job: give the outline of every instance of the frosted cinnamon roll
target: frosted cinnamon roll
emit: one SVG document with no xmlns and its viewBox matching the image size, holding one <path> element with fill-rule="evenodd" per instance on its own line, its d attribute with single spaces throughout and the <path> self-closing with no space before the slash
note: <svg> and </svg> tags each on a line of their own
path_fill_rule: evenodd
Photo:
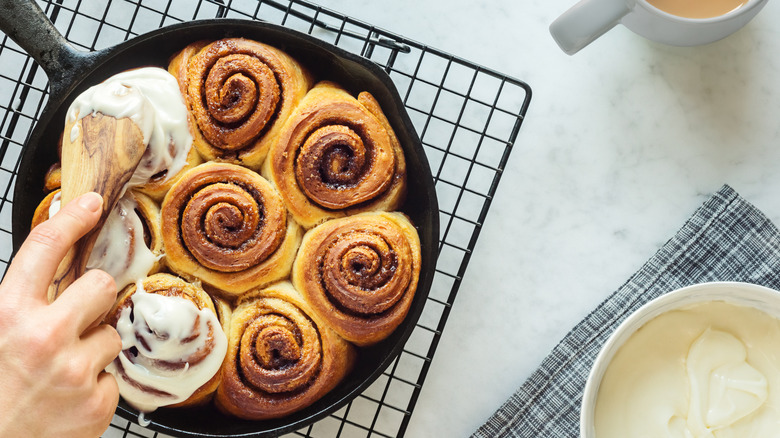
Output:
<svg viewBox="0 0 780 438">
<path fill-rule="evenodd" d="M 131 190 L 127 192 L 117 203 L 109 215 L 99 233 L 86 265 L 87 269 L 102 269 L 113 277 L 119 290 L 142 278 L 160 270 L 163 245 L 160 223 L 160 209 L 151 198 Z M 32 223 L 33 228 L 55 214 L 60 208 L 60 191 L 56 190 L 46 196 L 36 209 Z"/>
<path fill-rule="evenodd" d="M 330 220 L 310 230 L 305 234 L 293 267 L 292 282 L 310 304 L 314 312 L 320 317 L 343 338 L 360 346 L 371 345 L 389 336 L 403 320 L 408 312 L 416 290 L 421 266 L 420 241 L 415 228 L 403 213 L 368 212 L 345 218 Z"/>
<path fill-rule="evenodd" d="M 289 218 L 279 195 L 269 182 L 250 169 L 227 163 L 204 163 L 186 173 L 169 191 L 162 204 L 162 228 L 167 264 L 172 270 L 186 277 L 196 278 L 215 287 L 226 298 L 232 299 L 253 288 L 273 282 L 288 276 L 301 238 L 301 228 Z"/>
<path fill-rule="evenodd" d="M 114 375 L 120 388 L 120 394 L 128 404 L 142 412 L 150 412 L 162 406 L 190 406 L 204 403 L 210 399 L 219 384 L 221 367 L 227 350 L 227 339 L 223 325 L 227 326 L 229 317 L 229 307 L 223 303 L 215 304 L 211 297 L 198 286 L 173 275 L 160 273 L 151 276 L 128 288 L 119 298 L 105 318 L 105 322 L 115 327 L 122 338 L 122 352 L 105 370 Z M 221 323 L 217 314 L 223 318 Z"/>
<path fill-rule="evenodd" d="M 406 165 L 402 148 L 376 100 L 367 92 L 361 93 L 356 99 L 332 82 L 320 82 L 309 92 L 287 121 L 263 166 L 263 175 L 277 186 L 295 220 L 305 227 L 309 228 L 328 219 L 371 210 L 393 211 L 399 208 L 403 201 L 406 184 Z"/>
<path fill-rule="evenodd" d="M 320 321 L 289 282 L 281 282 L 242 298 L 233 313 L 231 321 L 227 359 L 222 371 L 222 382 L 216 393 L 216 403 L 221 410 L 244 419 L 259 420 L 282 417 L 310 405 L 336 386 L 351 369 L 355 360 L 355 349 Z"/>
<path fill-rule="evenodd" d="M 259 169 L 271 144 L 277 136 L 282 124 L 310 87 L 311 83 L 308 73 L 292 58 L 280 50 L 252 40 L 240 38 L 228 38 L 209 43 L 199 41 L 185 48 L 174 57 L 169 65 L 169 71 L 177 77 L 191 112 L 191 129 L 197 149 L 206 160 L 219 160 L 239 163 L 254 169 Z"/>
<path fill-rule="evenodd" d="M 184 164 L 179 168 L 165 166 L 160 170 L 153 174 L 146 183 L 134 187 L 134 190 L 147 195 L 156 201 L 161 202 L 167 192 L 178 179 L 188 170 L 202 163 L 203 160 L 195 148 L 190 148 L 184 157 Z M 172 146 L 166 152 L 169 156 L 170 161 L 174 159 L 177 152 Z"/>
</svg>

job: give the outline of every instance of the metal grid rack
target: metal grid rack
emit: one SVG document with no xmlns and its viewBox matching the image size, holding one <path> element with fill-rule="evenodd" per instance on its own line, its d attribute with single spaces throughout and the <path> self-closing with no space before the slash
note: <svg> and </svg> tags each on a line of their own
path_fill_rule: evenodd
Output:
<svg viewBox="0 0 780 438">
<path fill-rule="evenodd" d="M 38 0 L 40 6 L 74 46 L 86 50 L 101 49 L 165 25 L 196 19 L 223 17 L 263 20 L 311 34 L 342 48 L 370 59 L 387 70 L 399 91 L 422 141 L 432 169 L 440 206 L 441 234 L 438 248 L 439 258 L 432 288 L 422 315 L 402 353 L 362 395 L 332 415 L 289 436 L 319 437 L 398 437 L 404 434 L 493 197 L 526 113 L 531 96 L 530 88 L 520 81 L 303 0 Z M 11 216 L 13 187 L 23 145 L 47 100 L 47 79 L 45 73 L 12 41 L 0 32 L 0 218 L 0 272 L 4 273 L 11 256 Z M 164 437 L 117 417 L 103 437 Z"/>
</svg>

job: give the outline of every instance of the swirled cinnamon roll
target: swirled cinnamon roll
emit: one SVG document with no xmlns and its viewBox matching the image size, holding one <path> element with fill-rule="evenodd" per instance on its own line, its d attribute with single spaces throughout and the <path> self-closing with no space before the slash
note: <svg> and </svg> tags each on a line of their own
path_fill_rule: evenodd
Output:
<svg viewBox="0 0 780 438">
<path fill-rule="evenodd" d="M 219 371 L 226 357 L 227 341 L 225 330 L 229 322 L 229 307 L 223 303 L 217 303 L 196 284 L 191 284 L 176 276 L 160 273 L 151 276 L 128 288 L 119 298 L 105 318 L 105 322 L 115 327 L 122 338 L 122 352 L 105 370 L 114 375 L 120 388 L 120 395 L 131 405 L 142 412 L 150 412 L 161 406 L 190 406 L 204 403 L 210 399 L 219 384 L 220 378 Z"/>
<path fill-rule="evenodd" d="M 167 266 L 182 276 L 197 278 L 215 287 L 227 298 L 231 299 L 253 288 L 288 277 L 301 237 L 301 229 L 288 215 L 280 197 L 271 184 L 254 171 L 237 165 L 225 163 L 204 163 L 186 173 L 169 191 L 162 204 L 162 227 Z"/>
<path fill-rule="evenodd" d="M 280 50 L 252 40 L 240 38 L 228 38 L 209 43 L 202 41 L 191 44 L 176 55 L 169 65 L 169 71 L 177 77 L 191 112 L 191 128 L 197 149 L 206 160 L 219 160 L 239 163 L 254 169 L 259 169 L 271 144 L 277 136 L 282 124 L 310 87 L 311 83 L 308 73 L 292 58 Z"/>
<path fill-rule="evenodd" d="M 242 298 L 233 313 L 230 330 L 227 359 L 222 371 L 222 382 L 216 393 L 217 406 L 224 411 L 244 419 L 257 420 L 281 417 L 306 407 L 335 387 L 351 369 L 355 360 L 355 348 L 321 322 L 289 282 L 281 282 Z"/>
<path fill-rule="evenodd" d="M 309 92 L 287 121 L 263 166 L 263 175 L 277 186 L 295 220 L 308 229 L 328 219 L 371 210 L 393 211 L 399 208 L 403 201 L 406 185 L 406 165 L 402 148 L 389 123 L 376 100 L 367 92 L 360 93 L 357 99 L 332 82 L 320 82 Z"/>
<path fill-rule="evenodd" d="M 99 233 L 86 265 L 87 269 L 102 269 L 113 277 L 119 290 L 151 273 L 158 272 L 161 266 L 160 260 L 163 252 L 163 243 L 160 222 L 160 208 L 151 198 L 131 190 L 126 193 L 116 204 Z M 37 207 L 33 217 L 32 227 L 36 226 L 60 210 L 60 190 L 55 190 L 47 195 Z"/>
<path fill-rule="evenodd" d="M 308 231 L 304 237 L 293 267 L 292 282 L 310 304 L 315 312 L 343 338 L 360 346 L 371 345 L 389 336 L 403 320 L 408 312 L 416 290 L 421 266 L 421 254 L 419 237 L 412 223 L 401 213 L 369 212 L 345 218 L 330 220 Z"/>
</svg>

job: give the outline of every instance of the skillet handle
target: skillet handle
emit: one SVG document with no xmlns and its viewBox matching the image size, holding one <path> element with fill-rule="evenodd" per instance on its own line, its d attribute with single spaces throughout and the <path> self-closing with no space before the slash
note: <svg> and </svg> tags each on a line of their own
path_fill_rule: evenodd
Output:
<svg viewBox="0 0 780 438">
<path fill-rule="evenodd" d="M 62 87 L 69 82 L 68 78 L 72 77 L 80 71 L 91 64 L 92 56 L 88 53 L 76 51 L 59 32 L 34 0 L 0 0 L 0 29 L 30 55 L 43 69 L 49 78 L 51 94 L 56 95 L 64 91 Z"/>
</svg>

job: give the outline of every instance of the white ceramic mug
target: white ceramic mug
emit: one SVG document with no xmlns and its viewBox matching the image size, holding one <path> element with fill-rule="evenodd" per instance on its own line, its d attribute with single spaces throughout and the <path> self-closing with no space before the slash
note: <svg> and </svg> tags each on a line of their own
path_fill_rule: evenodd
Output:
<svg viewBox="0 0 780 438">
<path fill-rule="evenodd" d="M 563 51 L 570 55 L 574 54 L 592 42 L 620 22 L 634 32 L 651 40 L 677 46 L 694 46 L 713 42 L 729 35 L 747 24 L 769 0 L 750 0 L 740 7 L 723 15 L 710 18 L 687 18 L 670 14 L 655 7 L 646 0 L 582 0 L 551 23 L 550 33 Z"/>
</svg>

